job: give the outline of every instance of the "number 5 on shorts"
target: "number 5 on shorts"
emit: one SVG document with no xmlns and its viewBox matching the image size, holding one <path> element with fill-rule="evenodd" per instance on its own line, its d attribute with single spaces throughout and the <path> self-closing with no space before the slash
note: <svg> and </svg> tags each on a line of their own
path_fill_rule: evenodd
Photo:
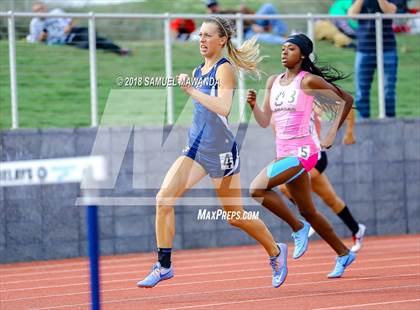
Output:
<svg viewBox="0 0 420 310">
<path fill-rule="evenodd" d="M 308 145 L 304 146 L 303 146 L 299 148 L 298 153 L 298 157 L 302 158 L 307 160 L 309 158 L 310 152 L 310 146 Z"/>
</svg>

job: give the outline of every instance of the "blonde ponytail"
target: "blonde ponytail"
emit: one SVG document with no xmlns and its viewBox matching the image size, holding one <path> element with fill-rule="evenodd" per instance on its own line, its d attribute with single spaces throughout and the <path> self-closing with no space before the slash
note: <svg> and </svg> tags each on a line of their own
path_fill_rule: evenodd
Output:
<svg viewBox="0 0 420 310">
<path fill-rule="evenodd" d="M 227 43 L 228 54 L 228 58 L 234 62 L 237 67 L 245 71 L 256 75 L 260 79 L 262 71 L 257 67 L 264 57 L 260 55 L 259 45 L 256 41 L 256 37 L 252 37 L 251 39 L 247 40 L 237 49 L 229 39 Z"/>
<path fill-rule="evenodd" d="M 256 41 L 256 37 L 252 37 L 251 39 L 245 41 L 240 47 L 236 48 L 232 43 L 231 38 L 235 33 L 234 24 L 229 20 L 224 18 L 218 17 L 213 17 L 204 21 L 205 22 L 210 22 L 216 24 L 218 28 L 219 36 L 223 37 L 223 36 L 227 37 L 227 43 L 228 57 L 234 64 L 237 68 L 253 74 L 259 79 L 261 76 L 262 71 L 257 67 L 264 57 L 260 56 L 260 52 L 259 45 Z"/>
</svg>

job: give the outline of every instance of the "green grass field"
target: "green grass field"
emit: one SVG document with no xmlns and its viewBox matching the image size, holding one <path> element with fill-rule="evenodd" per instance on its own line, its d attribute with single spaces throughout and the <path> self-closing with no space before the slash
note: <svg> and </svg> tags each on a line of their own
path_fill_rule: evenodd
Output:
<svg viewBox="0 0 420 310">
<path fill-rule="evenodd" d="M 87 51 L 64 46 L 31 45 L 20 39 L 16 46 L 17 57 L 18 91 L 20 127 L 78 127 L 90 125 L 89 58 Z M 98 23 L 99 32 L 117 40 L 122 45 L 134 49 L 134 56 L 123 58 L 99 51 L 97 59 L 99 111 L 102 115 L 108 99 L 112 98 L 112 108 L 107 110 L 117 114 L 132 104 L 136 108 L 127 110 L 140 114 L 136 120 L 142 124 L 164 123 L 165 100 L 140 100 L 135 91 L 145 88 L 122 88 L 117 86 L 116 80 L 119 76 L 128 77 L 165 76 L 163 40 L 144 39 L 145 35 L 161 37 L 162 27 L 152 23 L 142 23 L 131 21 L 114 21 L 119 23 L 112 33 L 107 22 Z M 397 91 L 397 116 L 402 117 L 420 117 L 420 36 L 399 35 L 398 39 L 399 49 L 399 65 Z M 140 3 L 94 8 L 98 12 L 186 12 L 203 13 L 203 5 L 201 1 L 182 0 L 176 1 L 148 1 Z M 317 52 L 320 63 L 333 65 L 351 76 L 340 84 L 346 89 L 354 93 L 353 74 L 354 51 L 339 49 L 326 42 L 317 42 Z M 7 41 L 3 40 L 0 43 L 0 128 L 11 128 L 10 95 L 10 84 Z M 196 42 L 181 43 L 176 41 L 173 48 L 173 74 L 188 73 L 202 61 Z M 285 13 L 325 12 L 331 1 L 324 2 L 299 0 L 279 8 Z M 262 53 L 268 56 L 260 66 L 269 75 L 281 72 L 280 55 L 280 46 L 262 46 Z M 186 97 L 179 89 L 175 89 L 175 113 L 179 122 L 188 123 L 191 116 L 189 112 L 192 108 Z M 373 83 L 371 100 L 372 114 L 377 116 L 377 84 L 376 79 Z M 264 89 L 266 76 L 260 82 L 247 78 L 246 88 Z M 221 2 L 225 8 L 236 6 L 236 1 L 227 0 Z M 255 9 L 265 0 L 244 2 Z M 236 103 L 231 114 L 231 121 L 236 122 L 238 115 Z M 119 117 L 119 124 L 124 124 L 124 117 Z M 289 28 L 299 29 L 299 23 Z M 87 12 L 93 8 L 84 8 Z"/>
<path fill-rule="evenodd" d="M 71 47 L 32 45 L 20 41 L 17 45 L 17 60 L 20 127 L 71 127 L 90 126 L 89 68 L 87 51 L 75 49 Z M 122 88 L 117 86 L 116 77 L 165 76 L 163 42 L 152 41 L 148 42 L 130 43 L 129 46 L 134 49 L 134 56 L 124 58 L 98 51 L 98 87 L 99 109 L 103 112 L 108 97 L 113 90 L 131 92 L 145 88 Z M 408 46 L 409 52 L 400 52 L 397 91 L 397 116 L 420 116 L 420 90 L 419 86 L 420 76 L 420 36 L 398 36 L 399 47 Z M 354 51 L 338 49 L 325 42 L 319 42 L 316 47 L 320 63 L 331 64 L 348 74 L 353 72 Z M 189 72 L 202 61 L 195 42 L 188 43 L 175 43 L 173 53 L 173 66 L 174 74 Z M 8 57 L 0 57 L 0 128 L 9 128 L 11 123 Z M 142 121 L 146 124 L 163 122 L 165 102 L 142 102 L 137 103 L 141 105 Z M 282 70 L 279 59 L 279 46 L 262 46 L 262 53 L 268 56 L 260 66 L 268 74 L 274 74 Z M 185 105 L 185 111 L 191 110 L 191 104 L 179 89 L 175 89 L 176 115 L 179 115 Z M 246 83 L 247 88 L 262 89 L 265 84 L 265 76 L 260 82 L 247 78 Z M 377 115 L 376 79 L 373 83 L 372 104 L 373 115 Z M 347 80 L 340 84 L 350 92 L 354 91 L 352 74 Z M 7 55 L 7 43 L 3 41 L 0 45 L 0 55 Z M 230 118 L 233 122 L 238 118 L 236 103 Z M 183 123 L 188 122 L 188 116 L 183 116 L 178 120 Z M 128 96 L 136 104 L 135 97 Z M 126 106 L 127 102 L 120 105 Z"/>
</svg>

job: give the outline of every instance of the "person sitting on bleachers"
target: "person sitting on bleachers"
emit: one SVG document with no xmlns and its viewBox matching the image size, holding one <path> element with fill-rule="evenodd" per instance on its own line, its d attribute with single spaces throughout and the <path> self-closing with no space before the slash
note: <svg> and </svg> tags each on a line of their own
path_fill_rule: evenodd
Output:
<svg viewBox="0 0 420 310">
<path fill-rule="evenodd" d="M 195 31 L 195 24 L 193 20 L 191 19 L 178 18 L 171 21 L 171 30 L 174 36 L 177 40 L 180 40 L 185 41 L 189 39 L 191 34 Z"/>
<path fill-rule="evenodd" d="M 356 37 L 357 21 L 349 19 L 325 19 L 323 20 L 318 20 L 315 24 L 315 36 L 317 40 L 327 40 L 332 42 L 335 46 L 340 47 L 346 47 L 355 48 L 354 38 Z M 340 16 L 347 15 L 348 10 L 352 4 L 352 0 L 336 0 L 332 5 L 329 10 L 329 15 L 334 16 Z"/>
<path fill-rule="evenodd" d="M 278 44 L 280 45 L 284 43 L 287 35 L 288 27 L 282 20 L 271 20 L 258 19 L 254 20 L 243 20 L 244 28 L 244 39 L 247 40 L 254 36 L 256 36 L 258 43 Z M 244 14 L 267 15 L 274 15 L 279 14 L 276 8 L 271 4 L 267 3 L 262 5 L 256 13 L 251 9 L 243 5 L 242 4 L 238 10 L 221 10 L 217 0 L 206 0 L 207 10 L 208 14 L 233 14 L 240 13 Z"/>
<path fill-rule="evenodd" d="M 54 44 L 65 44 L 85 49 L 89 49 L 89 40 L 88 35 L 89 31 L 87 27 L 77 27 L 71 18 L 63 18 L 50 17 L 46 18 L 33 18 L 30 23 L 29 32 L 26 40 L 30 43 L 37 43 L 39 42 L 51 45 Z M 110 40 L 97 35 L 96 38 L 96 48 L 106 50 L 122 56 L 131 55 L 131 50 L 122 48 L 114 43 Z M 35 2 L 32 7 L 32 11 L 39 13 L 43 13 L 48 12 L 47 7 L 41 2 Z M 52 14 L 62 14 L 65 12 L 60 9 L 54 9 L 49 12 Z"/>
</svg>

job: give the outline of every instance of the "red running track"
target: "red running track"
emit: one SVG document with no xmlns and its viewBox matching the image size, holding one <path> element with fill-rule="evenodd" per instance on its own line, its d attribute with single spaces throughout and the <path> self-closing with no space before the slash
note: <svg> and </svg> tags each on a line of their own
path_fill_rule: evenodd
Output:
<svg viewBox="0 0 420 310">
<path fill-rule="evenodd" d="M 147 274 L 155 260 L 155 254 L 143 254 L 102 257 L 101 262 L 102 309 L 300 309 L 377 309 L 420 310 L 420 234 L 386 237 L 369 237 L 365 239 L 364 246 L 353 263 L 341 279 L 327 279 L 326 276 L 334 266 L 334 253 L 323 241 L 312 241 L 306 254 L 297 261 L 288 256 L 289 274 L 285 283 L 278 289 L 271 288 L 271 271 L 266 254 L 260 246 L 249 246 L 176 251 L 173 258 L 175 277 L 158 285 L 152 289 L 141 289 L 136 287 L 136 282 Z M 35 309 L 90 309 L 88 263 L 87 259 L 70 259 L 66 260 L 0 265 L 0 310 Z M 289 253 L 294 249 L 289 244 Z"/>
</svg>

